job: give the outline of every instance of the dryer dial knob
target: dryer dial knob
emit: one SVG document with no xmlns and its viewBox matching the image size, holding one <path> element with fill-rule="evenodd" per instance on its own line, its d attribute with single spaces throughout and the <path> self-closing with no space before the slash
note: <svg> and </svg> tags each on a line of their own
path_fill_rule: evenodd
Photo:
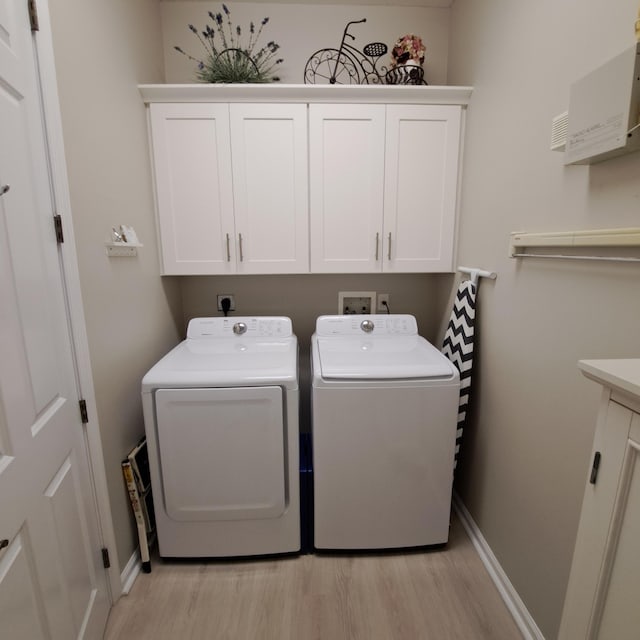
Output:
<svg viewBox="0 0 640 640">
<path fill-rule="evenodd" d="M 233 333 L 237 335 L 241 335 L 244 334 L 247 330 L 247 325 L 243 322 L 239 322 L 233 325 Z"/>
<path fill-rule="evenodd" d="M 363 331 L 367 333 L 371 333 L 374 329 L 374 323 L 370 320 L 363 320 L 361 324 L 360 323 L 360 327 Z"/>
</svg>

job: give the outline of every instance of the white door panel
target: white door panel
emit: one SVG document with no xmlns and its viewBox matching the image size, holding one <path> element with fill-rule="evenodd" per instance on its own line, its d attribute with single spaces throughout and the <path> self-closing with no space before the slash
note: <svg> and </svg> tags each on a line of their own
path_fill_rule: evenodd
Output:
<svg viewBox="0 0 640 640">
<path fill-rule="evenodd" d="M 238 273 L 303 273 L 309 270 L 308 251 L 308 198 L 307 123 L 306 104 L 231 104 L 230 109 L 234 200 L 238 249 Z"/>
<path fill-rule="evenodd" d="M 311 272 L 372 272 L 381 270 L 382 259 L 385 105 L 341 105 L 312 104 L 309 108 L 310 178 Z"/>
<path fill-rule="evenodd" d="M 282 391 L 280 387 L 243 387 L 238 388 L 180 389 L 161 389 L 156 392 L 157 425 L 165 508 L 170 518 L 180 521 L 231 520 L 258 518 L 278 518 L 286 508 L 283 414 Z"/>
<path fill-rule="evenodd" d="M 164 274 L 206 274 L 235 272 L 234 225 L 234 210 L 231 169 L 231 154 L 228 104 L 175 104 L 151 104 L 150 110 L 157 202 Z"/>
<path fill-rule="evenodd" d="M 109 608 L 106 574 L 100 563 L 101 547 L 83 426 L 81 422 L 60 255 L 53 225 L 53 205 L 33 38 L 30 31 L 26 1 L 0 0 L 0 121 L 3 152 L 0 156 L 0 185 L 10 186 L 0 198 L 0 453 L 0 539 L 9 543 L 0 553 L 0 637 L 5 638 L 100 638 Z"/>
<path fill-rule="evenodd" d="M 42 604 L 38 602 L 37 578 L 34 574 L 34 570 L 28 560 L 28 552 L 25 548 L 24 532 L 17 535 L 6 549 L 0 563 L 0 583 L 3 587 L 0 591 L 0 610 L 3 614 L 0 618 L 0 637 L 18 640 L 34 640 L 45 639 L 42 622 L 43 612 Z"/>
<path fill-rule="evenodd" d="M 385 271 L 398 272 L 450 271 L 452 267 L 456 212 L 457 183 L 461 118 L 461 108 L 456 106 L 412 105 L 387 105 L 385 190 Z"/>
</svg>

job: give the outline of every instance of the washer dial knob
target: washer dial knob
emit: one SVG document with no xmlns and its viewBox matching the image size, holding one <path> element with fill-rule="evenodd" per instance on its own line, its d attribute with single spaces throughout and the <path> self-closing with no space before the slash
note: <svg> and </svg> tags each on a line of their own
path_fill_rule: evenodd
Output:
<svg viewBox="0 0 640 640">
<path fill-rule="evenodd" d="M 360 328 L 366 333 L 371 333 L 374 329 L 374 325 L 373 321 L 369 320 L 363 320 L 361 324 L 360 323 Z"/>
</svg>

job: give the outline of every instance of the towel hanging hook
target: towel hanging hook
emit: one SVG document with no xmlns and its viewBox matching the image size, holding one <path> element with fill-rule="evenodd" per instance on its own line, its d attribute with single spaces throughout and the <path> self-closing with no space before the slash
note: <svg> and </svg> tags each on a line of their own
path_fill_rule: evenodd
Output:
<svg viewBox="0 0 640 640">
<path fill-rule="evenodd" d="M 497 273 L 479 269 L 477 268 L 472 268 L 461 266 L 456 270 L 462 273 L 468 274 L 473 284 L 477 286 L 479 277 L 485 277 L 494 280 L 497 278 Z"/>
</svg>

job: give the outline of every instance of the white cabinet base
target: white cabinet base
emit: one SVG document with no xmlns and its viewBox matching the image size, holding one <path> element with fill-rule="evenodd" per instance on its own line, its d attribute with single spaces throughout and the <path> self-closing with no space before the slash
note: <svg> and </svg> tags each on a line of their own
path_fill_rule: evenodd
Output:
<svg viewBox="0 0 640 640">
<path fill-rule="evenodd" d="M 594 639 L 637 640 L 640 627 L 640 608 L 638 604 L 640 583 L 640 360 L 603 361 L 584 361 L 579 364 L 585 374 L 604 386 L 591 460 L 597 462 L 592 464 L 586 486 L 576 544 L 559 636 L 561 640 Z"/>
</svg>

